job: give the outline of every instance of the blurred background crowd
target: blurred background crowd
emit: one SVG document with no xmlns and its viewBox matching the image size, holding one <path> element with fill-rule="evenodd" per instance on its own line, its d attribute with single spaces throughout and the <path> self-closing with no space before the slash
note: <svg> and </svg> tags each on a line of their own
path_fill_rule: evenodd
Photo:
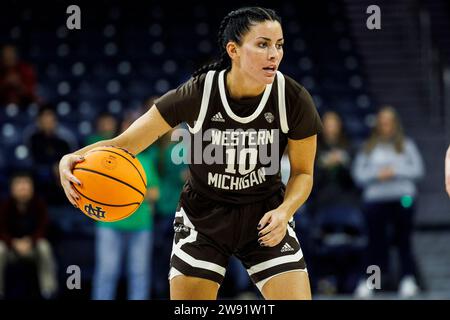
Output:
<svg viewBox="0 0 450 320">
<path fill-rule="evenodd" d="M 63 155 L 91 143 L 117 135 L 150 107 L 154 99 L 187 80 L 195 69 L 212 59 L 217 51 L 216 34 L 221 18 L 230 11 L 248 3 L 233 1 L 188 1 L 184 4 L 154 1 L 140 3 L 120 1 L 78 1 L 81 11 L 81 30 L 67 30 L 67 3 L 62 1 L 34 2 L 6 0 L 1 3 L 0 41 L 0 299 L 32 298 L 39 299 L 167 299 L 169 295 L 167 278 L 173 232 L 172 224 L 179 194 L 188 174 L 186 165 L 176 165 L 170 160 L 174 144 L 168 134 L 138 156 L 149 178 L 147 197 L 139 210 L 129 218 L 116 223 L 96 223 L 71 206 L 59 184 L 58 162 Z M 381 11 L 381 30 L 369 30 L 366 25 L 368 1 L 259 1 L 258 5 L 272 7 L 282 16 L 285 41 L 285 57 L 279 69 L 306 87 L 313 97 L 324 124 L 324 131 L 319 135 L 313 191 L 309 199 L 296 215 L 296 230 L 308 265 L 314 298 L 370 298 L 380 296 L 398 298 L 450 298 L 450 252 L 447 244 L 450 239 L 450 201 L 444 190 L 444 156 L 450 137 L 450 4 L 444 0 L 423 1 L 417 0 L 378 1 Z M 240 263 L 232 258 L 219 298 L 260 298 Z M 365 284 L 369 265 L 377 265 L 381 271 L 381 290 L 370 291 Z M 81 271 L 81 290 L 69 290 L 66 285 L 67 267 L 77 264 Z M 282 179 L 287 182 L 289 165 L 286 155 L 282 160 Z"/>
</svg>

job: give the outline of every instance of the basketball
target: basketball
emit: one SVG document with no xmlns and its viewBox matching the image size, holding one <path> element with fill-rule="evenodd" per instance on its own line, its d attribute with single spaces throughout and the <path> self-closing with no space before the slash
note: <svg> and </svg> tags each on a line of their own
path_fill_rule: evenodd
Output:
<svg viewBox="0 0 450 320">
<path fill-rule="evenodd" d="M 85 161 L 76 164 L 73 170 L 73 174 L 82 182 L 82 187 L 73 184 L 73 187 L 79 195 L 80 199 L 77 203 L 80 210 L 89 217 L 95 220 L 107 222 L 114 222 L 129 217 L 140 205 L 145 197 L 147 186 L 147 181 L 144 169 L 139 161 L 134 155 L 123 149 L 110 146 L 103 146 L 92 149 L 84 155 Z"/>
</svg>

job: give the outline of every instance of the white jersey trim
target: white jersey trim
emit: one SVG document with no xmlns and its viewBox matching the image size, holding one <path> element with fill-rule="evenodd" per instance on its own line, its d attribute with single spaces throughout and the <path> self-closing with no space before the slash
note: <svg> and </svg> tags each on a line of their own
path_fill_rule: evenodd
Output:
<svg viewBox="0 0 450 320">
<path fill-rule="evenodd" d="M 287 119 L 286 109 L 285 92 L 285 79 L 283 75 L 280 71 L 277 71 L 278 96 L 278 106 L 279 110 L 280 122 L 281 129 L 284 134 L 287 134 L 289 130 Z"/>
<path fill-rule="evenodd" d="M 295 262 L 300 261 L 303 256 L 303 253 L 300 247 L 299 250 L 295 254 L 287 255 L 275 258 L 262 262 L 247 269 L 247 271 L 250 276 L 254 274 L 273 267 L 279 265 L 287 263 Z M 295 232 L 289 223 L 287 229 L 289 235 L 295 239 L 298 244 L 299 242 Z M 290 221 L 294 221 L 292 217 Z"/>
<path fill-rule="evenodd" d="M 295 254 L 278 257 L 273 259 L 262 262 L 247 269 L 247 271 L 250 276 L 254 274 L 265 270 L 282 264 L 294 262 L 297 262 L 301 260 L 303 256 L 302 250 L 300 248 Z"/>
<path fill-rule="evenodd" d="M 224 78 L 225 70 L 222 70 L 219 75 L 219 81 L 218 79 L 219 86 L 219 90 L 222 103 L 226 112 L 230 118 L 240 123 L 248 123 L 256 119 L 263 110 L 271 92 L 272 84 L 267 85 L 262 98 L 259 105 L 253 114 L 249 116 L 245 117 L 240 117 L 233 113 L 227 101 L 225 87 L 224 82 Z"/>
<path fill-rule="evenodd" d="M 205 80 L 203 93 L 201 105 L 199 114 L 197 119 L 194 123 L 194 127 L 192 128 L 188 125 L 187 125 L 190 132 L 193 134 L 197 133 L 201 128 L 202 126 L 207 113 L 211 92 L 212 85 L 215 72 L 216 71 L 212 70 L 207 73 Z"/>
<path fill-rule="evenodd" d="M 170 270 L 168 279 L 169 281 L 176 277 L 177 276 L 179 276 L 184 275 L 184 274 L 180 272 L 180 271 L 173 267 L 171 267 Z M 220 284 L 216 282 L 216 283 L 218 287 L 219 288 L 220 288 Z"/>
<path fill-rule="evenodd" d="M 308 272 L 306 268 L 304 269 L 296 269 L 290 270 L 273 275 L 256 283 L 257 288 L 259 289 L 261 293 L 264 291 L 262 291 L 265 284 L 271 279 L 276 276 L 287 273 L 292 272 L 296 272 L 301 271 L 299 272 L 304 272 L 308 273 Z"/>
<path fill-rule="evenodd" d="M 171 256 L 175 255 L 186 263 L 193 267 L 200 268 L 212 271 L 217 273 L 224 277 L 226 269 L 220 265 L 210 262 L 196 259 L 184 251 L 182 250 L 182 246 L 187 243 L 194 243 L 197 239 L 198 233 L 182 207 L 180 211 L 176 212 L 175 217 L 182 217 L 184 225 L 190 228 L 190 235 L 187 237 L 178 241 L 176 244 L 174 239 Z"/>
</svg>

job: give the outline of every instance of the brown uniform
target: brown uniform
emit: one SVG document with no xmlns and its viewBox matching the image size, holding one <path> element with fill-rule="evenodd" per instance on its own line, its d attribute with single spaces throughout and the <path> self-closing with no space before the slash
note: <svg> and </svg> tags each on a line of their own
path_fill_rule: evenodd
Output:
<svg viewBox="0 0 450 320">
<path fill-rule="evenodd" d="M 187 151 L 190 171 L 190 176 L 181 195 L 174 222 L 175 236 L 172 254 L 170 278 L 179 274 L 201 277 L 215 281 L 220 284 L 224 276 L 229 257 L 233 254 L 242 261 L 252 279 L 259 288 L 272 276 L 294 270 L 306 270 L 302 252 L 294 231 L 293 223 L 289 223 L 286 237 L 275 247 L 261 247 L 258 243 L 257 224 L 265 213 L 276 208 L 283 202 L 284 188 L 280 175 L 279 163 L 289 139 L 303 139 L 316 134 L 321 130 L 321 121 L 309 93 L 294 80 L 278 72 L 274 83 L 268 86 L 260 96 L 235 101 L 229 96 L 224 80 L 226 74 L 226 70 L 209 72 L 191 79 L 176 89 L 169 92 L 156 101 L 156 106 L 167 123 L 173 127 L 183 122 L 187 122 L 191 144 Z"/>
</svg>

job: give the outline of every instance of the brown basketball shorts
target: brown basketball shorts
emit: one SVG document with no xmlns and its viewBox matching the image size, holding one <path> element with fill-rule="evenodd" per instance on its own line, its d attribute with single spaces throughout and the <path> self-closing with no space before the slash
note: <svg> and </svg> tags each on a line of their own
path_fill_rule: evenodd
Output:
<svg viewBox="0 0 450 320">
<path fill-rule="evenodd" d="M 209 200 L 188 187 L 182 193 L 174 221 L 174 238 L 171 259 L 171 266 L 169 274 L 169 280 L 180 274 L 207 279 L 217 282 L 219 286 L 223 281 L 230 256 L 235 255 L 243 264 L 252 280 L 260 290 L 267 281 L 274 276 L 282 273 L 299 270 L 307 271 L 301 248 L 295 233 L 293 219 L 288 223 L 286 235 L 280 243 L 274 247 L 263 247 L 259 245 L 257 225 L 265 213 L 278 207 L 283 202 L 283 195 L 282 191 L 260 202 L 244 205 L 229 205 Z"/>
</svg>

